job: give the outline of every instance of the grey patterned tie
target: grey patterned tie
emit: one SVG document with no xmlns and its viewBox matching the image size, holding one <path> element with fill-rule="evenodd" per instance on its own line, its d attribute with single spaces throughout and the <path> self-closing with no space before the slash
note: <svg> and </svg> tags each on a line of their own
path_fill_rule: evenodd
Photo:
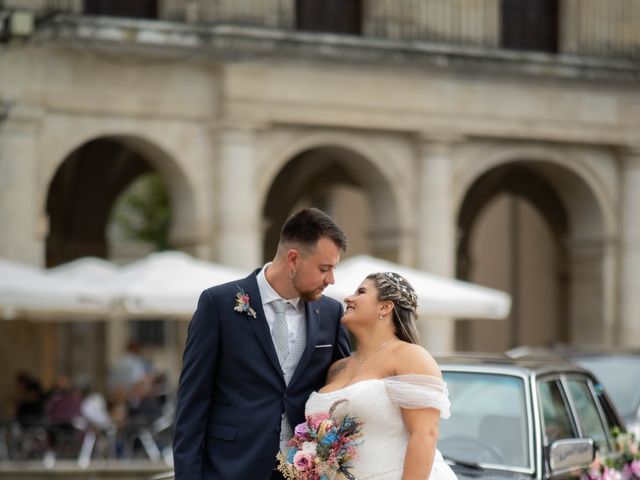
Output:
<svg viewBox="0 0 640 480">
<path fill-rule="evenodd" d="M 289 354 L 289 343 L 288 336 L 289 338 L 288 326 L 285 313 L 288 307 L 287 301 L 279 300 L 274 300 L 271 304 L 276 314 L 272 332 L 272 338 L 277 355 L 281 365 L 282 366 Z"/>
</svg>

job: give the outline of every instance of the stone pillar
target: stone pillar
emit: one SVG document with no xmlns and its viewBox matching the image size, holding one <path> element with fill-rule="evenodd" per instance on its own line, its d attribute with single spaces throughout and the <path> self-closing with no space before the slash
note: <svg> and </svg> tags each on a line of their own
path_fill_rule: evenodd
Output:
<svg viewBox="0 0 640 480">
<path fill-rule="evenodd" d="M 243 268 L 254 269 L 262 264 L 262 230 L 261 226 L 262 210 L 262 199 L 257 198 L 256 190 L 258 177 L 261 172 L 256 171 L 257 160 L 256 149 L 256 129 L 248 127 L 225 128 L 218 130 L 217 137 L 219 156 L 219 172 L 217 186 L 218 228 L 216 229 L 217 239 L 217 255 L 215 260 L 221 263 Z"/>
<path fill-rule="evenodd" d="M 610 307 L 605 305 L 606 295 L 605 284 L 609 273 L 607 261 L 607 246 L 602 238 L 587 238 L 571 237 L 566 242 L 570 283 L 568 291 L 568 304 L 567 308 L 569 336 L 571 343 L 578 345 L 585 345 L 606 344 L 607 326 L 608 319 L 604 315 Z"/>
<path fill-rule="evenodd" d="M 0 102 L 0 227 L 0 256 L 37 265 L 43 265 L 44 260 L 46 231 L 47 227 L 45 207 L 46 193 L 42 195 L 39 175 L 40 171 L 38 153 L 39 133 L 44 114 L 40 109 L 17 105 L 3 108 Z"/>
<path fill-rule="evenodd" d="M 418 153 L 419 157 L 418 182 L 418 205 L 416 222 L 417 240 L 417 267 L 431 273 L 447 277 L 454 277 L 455 269 L 455 215 L 452 194 L 452 152 L 459 139 L 449 136 L 423 136 L 419 138 Z M 435 353 L 454 350 L 455 329 L 453 320 L 449 318 L 423 318 L 420 322 L 422 341 L 426 348 Z"/>
<path fill-rule="evenodd" d="M 627 150 L 624 155 L 622 166 L 621 213 L 621 258 L 620 297 L 621 341 L 623 345 L 636 347 L 640 346 L 640 145 Z"/>
<path fill-rule="evenodd" d="M 108 319 L 105 324 L 105 354 L 107 367 L 107 371 L 116 364 L 118 360 L 122 357 L 126 349 L 126 345 L 129 340 L 129 332 L 127 323 L 124 317 L 119 316 L 117 317 Z"/>
<path fill-rule="evenodd" d="M 618 345 L 619 331 L 618 313 L 619 305 L 617 294 L 617 288 L 619 248 L 618 242 L 611 238 L 604 238 L 602 246 L 602 310 L 603 336 L 601 342 L 604 345 L 610 347 Z"/>
</svg>

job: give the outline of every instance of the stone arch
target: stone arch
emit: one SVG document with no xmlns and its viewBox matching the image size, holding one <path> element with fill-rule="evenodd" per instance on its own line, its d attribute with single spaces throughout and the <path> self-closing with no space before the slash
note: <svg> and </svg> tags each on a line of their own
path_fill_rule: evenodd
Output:
<svg viewBox="0 0 640 480">
<path fill-rule="evenodd" d="M 364 136 L 346 134 L 338 132 L 316 132 L 311 134 L 294 138 L 287 136 L 263 154 L 260 161 L 262 174 L 259 180 L 258 197 L 262 199 L 262 211 L 267 221 L 265 239 L 265 255 L 270 243 L 272 249 L 275 234 L 271 229 L 276 228 L 286 217 L 286 212 L 275 218 L 269 218 L 269 210 L 274 201 L 273 192 L 287 182 L 287 178 L 296 177 L 299 182 L 308 182 L 321 173 L 327 182 L 342 182 L 362 189 L 366 196 L 371 211 L 375 213 L 375 226 L 371 232 L 374 248 L 370 253 L 398 261 L 407 261 L 407 240 L 405 235 L 411 223 L 407 185 L 398 173 L 399 169 L 392 169 L 393 163 L 378 149 L 374 149 Z M 294 201 L 299 192 L 292 191 L 285 203 Z M 303 162 L 308 168 L 300 168 Z"/>
<path fill-rule="evenodd" d="M 461 178 L 456 190 L 458 227 L 460 232 L 458 250 L 458 274 L 465 277 L 465 253 L 473 225 L 479 211 L 486 206 L 493 197 L 502 192 L 521 199 L 535 210 L 551 236 L 547 246 L 557 251 L 547 258 L 555 258 L 557 270 L 549 274 L 550 281 L 556 282 L 557 302 L 555 342 L 584 343 L 604 342 L 610 319 L 604 318 L 610 309 L 607 288 L 608 239 L 615 234 L 617 224 L 612 196 L 599 172 L 582 157 L 569 149 L 520 147 L 502 149 L 461 169 Z M 458 339 L 468 333 L 463 326 L 458 333 Z M 521 289 L 516 295 L 526 295 Z M 514 298 L 514 305 L 518 307 L 518 299 Z M 522 227 L 513 227 L 515 232 Z M 513 261 L 508 267 L 513 270 Z M 511 284 L 511 288 L 520 288 Z"/>
<path fill-rule="evenodd" d="M 473 183 L 484 174 L 497 167 L 515 162 L 528 161 L 541 165 L 545 164 L 558 166 L 574 175 L 575 180 L 580 183 L 593 198 L 602 218 L 603 233 L 608 237 L 617 235 L 618 229 L 618 222 L 614 197 L 594 167 L 588 163 L 584 157 L 568 148 L 537 147 L 531 146 L 497 148 L 480 158 L 471 156 L 459 164 L 454 200 L 456 211 L 460 210 L 465 196 Z M 550 173 L 546 173 L 545 177 L 550 178 Z M 560 194 L 566 193 L 560 190 Z"/>
<path fill-rule="evenodd" d="M 126 177 L 123 183 L 127 183 L 140 174 L 149 171 L 157 171 L 164 181 L 171 199 L 171 205 L 173 220 L 170 235 L 171 245 L 180 248 L 188 248 L 190 243 L 189 235 L 184 235 L 195 223 L 195 196 L 192 182 L 177 158 L 159 144 L 145 136 L 128 133 L 120 134 L 114 133 L 108 134 L 104 133 L 85 137 L 73 144 L 66 143 L 67 150 L 61 155 L 48 157 L 46 168 L 47 174 L 45 178 L 46 187 L 43 191 L 42 205 L 45 211 L 50 208 L 51 192 L 55 182 L 60 180 L 59 176 L 64 167 L 77 155 L 85 149 L 95 146 L 108 149 L 120 159 L 119 167 L 128 166 L 128 172 L 122 172 Z M 100 252 L 86 252 L 90 254 L 100 254 Z M 114 198 L 109 201 L 113 203 Z M 114 194 L 120 192 L 110 192 Z"/>
</svg>

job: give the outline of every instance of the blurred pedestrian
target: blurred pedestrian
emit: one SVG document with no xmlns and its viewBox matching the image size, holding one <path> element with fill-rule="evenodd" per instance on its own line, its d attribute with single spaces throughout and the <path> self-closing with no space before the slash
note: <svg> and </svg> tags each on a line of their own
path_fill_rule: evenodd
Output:
<svg viewBox="0 0 640 480">
<path fill-rule="evenodd" d="M 128 391 L 152 371 L 151 365 L 143 359 L 139 343 L 132 341 L 127 344 L 125 353 L 122 356 L 112 367 L 109 372 L 108 383 L 110 390 L 123 390 Z"/>
<path fill-rule="evenodd" d="M 43 419 L 44 409 L 44 394 L 39 381 L 25 372 L 20 372 L 16 375 L 15 382 L 15 390 L 14 417 L 18 422 L 24 426 L 29 426 L 41 424 Z"/>
</svg>

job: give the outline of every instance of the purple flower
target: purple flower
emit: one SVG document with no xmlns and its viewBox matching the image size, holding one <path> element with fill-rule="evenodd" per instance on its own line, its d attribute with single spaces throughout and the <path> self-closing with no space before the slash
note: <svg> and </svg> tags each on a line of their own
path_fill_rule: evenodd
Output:
<svg viewBox="0 0 640 480">
<path fill-rule="evenodd" d="M 304 437 L 308 436 L 309 430 L 309 429 L 306 422 L 305 422 L 298 424 L 295 428 L 295 435 L 298 436 Z"/>
</svg>

